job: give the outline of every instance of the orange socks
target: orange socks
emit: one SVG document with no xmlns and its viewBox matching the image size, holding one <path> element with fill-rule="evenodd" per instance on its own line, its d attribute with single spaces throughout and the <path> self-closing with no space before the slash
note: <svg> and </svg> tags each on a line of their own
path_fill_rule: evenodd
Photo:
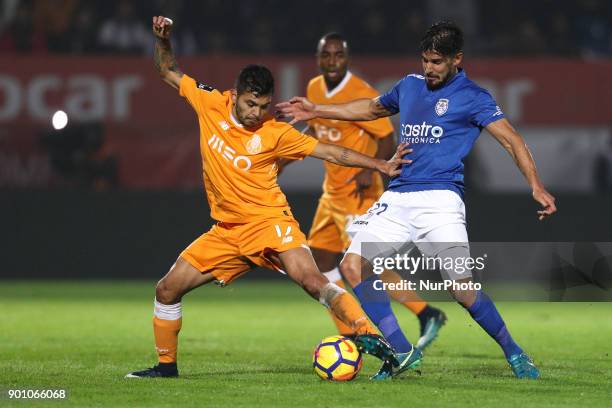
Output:
<svg viewBox="0 0 612 408">
<path fill-rule="evenodd" d="M 333 321 L 337 328 L 338 332 L 342 335 L 353 335 L 355 334 L 354 330 L 337 317 L 331 309 L 328 309 L 330 315 Z M 342 288 L 344 288 L 344 282 L 341 280 L 337 281 L 332 283 L 334 283 L 338 286 Z"/>
<path fill-rule="evenodd" d="M 352 296 L 345 291 L 345 286 L 338 268 L 337 267 L 329 271 L 322 273 L 333 285 L 329 286 L 329 297 L 333 299 L 332 301 L 325 300 L 324 304 L 328 305 L 330 315 L 336 326 L 338 331 L 342 335 L 351 335 L 369 333 L 377 333 L 376 329 L 370 323 L 362 309 Z M 336 297 L 333 296 L 340 293 L 344 294 Z M 340 300 L 341 296 L 343 300 Z"/>
<path fill-rule="evenodd" d="M 329 303 L 330 309 L 336 317 L 344 323 L 350 329 L 350 333 L 360 334 L 377 333 L 376 329 L 372 325 L 359 305 L 352 295 L 344 291 L 345 292 L 335 296 Z"/>
<path fill-rule="evenodd" d="M 402 303 L 404 306 L 410 310 L 416 315 L 420 314 L 425 308 L 427 306 L 427 302 L 423 301 L 408 301 Z"/>
<path fill-rule="evenodd" d="M 175 363 L 177 359 L 178 335 L 180 331 L 182 323 L 181 303 L 170 305 L 165 305 L 155 301 L 154 315 L 153 322 L 156 350 L 158 354 L 160 363 Z"/>
<path fill-rule="evenodd" d="M 177 357 L 178 335 L 181 328 L 182 318 L 175 320 L 164 320 L 154 317 L 153 322 L 156 348 L 159 358 L 159 363 L 171 363 L 177 361 Z"/>
</svg>

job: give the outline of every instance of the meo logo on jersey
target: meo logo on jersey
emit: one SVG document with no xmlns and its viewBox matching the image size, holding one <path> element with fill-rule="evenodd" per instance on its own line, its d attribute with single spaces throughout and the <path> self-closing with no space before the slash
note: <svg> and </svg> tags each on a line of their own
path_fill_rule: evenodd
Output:
<svg viewBox="0 0 612 408">
<path fill-rule="evenodd" d="M 210 146 L 212 150 L 218 152 L 226 161 L 230 162 L 237 168 L 244 171 L 248 171 L 252 165 L 251 161 L 248 157 L 240 155 L 235 157 L 236 151 L 230 147 L 225 145 L 225 141 L 220 138 L 214 133 L 208 141 L 208 145 Z"/>
<path fill-rule="evenodd" d="M 444 133 L 444 129 L 440 126 L 429 125 L 425 121 L 420 124 L 408 124 L 402 123 L 400 124 L 401 134 L 401 141 L 413 144 L 440 144 L 440 139 Z"/>
</svg>

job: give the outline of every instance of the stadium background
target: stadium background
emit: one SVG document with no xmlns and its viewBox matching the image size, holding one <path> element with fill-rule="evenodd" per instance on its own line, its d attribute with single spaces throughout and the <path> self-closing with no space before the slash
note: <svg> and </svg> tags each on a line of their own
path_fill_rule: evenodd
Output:
<svg viewBox="0 0 612 408">
<path fill-rule="evenodd" d="M 0 276 L 4 278 L 85 279 L 128 278 L 158 279 L 167 269 L 179 251 L 211 224 L 201 184 L 197 121 L 189 106 L 157 77 L 152 60 L 151 15 L 162 14 L 175 20 L 173 41 L 180 68 L 199 80 L 222 89 L 230 88 L 240 67 L 253 61 L 270 66 L 277 81 L 275 101 L 304 93 L 307 81 L 318 72 L 314 55 L 317 38 L 331 30 L 344 33 L 350 41 L 353 69 L 383 92 L 406 72 L 419 72 L 418 39 L 429 24 L 444 17 L 457 21 L 466 32 L 465 68 L 470 76 L 489 90 L 529 143 L 545 183 L 558 200 L 559 214 L 544 224 L 536 222 L 534 204 L 518 170 L 504 151 L 484 132 L 468 160 L 466 197 L 470 238 L 476 241 L 612 241 L 612 103 L 612 46 L 611 3 L 603 0 L 490 2 L 485 0 L 379 1 L 323 1 L 311 2 L 249 1 L 118 1 L 94 2 L 71 0 L 43 1 L 0 0 Z M 280 180 L 303 230 L 308 231 L 320 191 L 323 168 L 318 160 L 307 160 L 289 167 Z M 60 108 L 68 113 L 69 125 L 60 132 L 51 127 L 51 115 Z M 257 272 L 250 277 L 271 275 Z"/>
<path fill-rule="evenodd" d="M 180 381 L 129 381 L 124 374 L 150 365 L 156 360 L 150 321 L 154 286 L 188 242 L 212 225 L 201 183 L 197 121 L 190 107 L 156 76 L 152 58 L 151 16 L 162 14 L 175 20 L 173 44 L 182 70 L 217 88 L 230 88 L 241 65 L 253 62 L 270 65 L 277 80 L 276 101 L 304 92 L 305 84 L 317 71 L 314 53 L 318 37 L 333 29 L 344 33 L 351 43 L 353 69 L 382 91 L 407 72 L 420 72 L 418 41 L 428 24 L 447 17 L 456 20 L 467 33 L 465 67 L 469 76 L 494 92 L 496 99 L 530 144 L 546 185 L 558 200 L 559 212 L 544 224 L 536 221 L 537 208 L 509 156 L 484 132 L 467 162 L 468 229 L 472 241 L 499 241 L 523 243 L 537 241 L 612 241 L 612 103 L 612 2 L 605 0 L 564 1 L 408 0 L 328 0 L 318 1 L 226 0 L 174 1 L 0 0 L 0 327 L 0 406 L 47 406 L 47 401 L 6 400 L 8 389 L 66 389 L 64 406 L 239 407 L 395 407 L 486 406 L 505 407 L 568 406 L 608 407 L 612 398 L 611 320 L 610 285 L 595 288 L 606 295 L 575 302 L 496 302 L 509 327 L 543 372 L 541 381 L 516 381 L 497 347 L 457 304 L 433 302 L 447 313 L 449 319 L 418 372 L 379 384 L 367 380 L 379 368 L 376 360 L 366 357 L 362 373 L 354 382 L 329 385 L 312 374 L 311 353 L 320 339 L 336 331 L 320 305 L 279 274 L 258 270 L 225 289 L 210 285 L 186 296 L 180 343 Z M 290 166 L 280 181 L 304 231 L 309 228 L 320 191 L 322 167 L 318 160 L 307 160 Z M 418 319 L 396 304 L 397 317 L 410 340 L 418 334 Z M 60 108 L 68 113 L 69 124 L 62 132 L 52 129 L 51 115 Z"/>
</svg>

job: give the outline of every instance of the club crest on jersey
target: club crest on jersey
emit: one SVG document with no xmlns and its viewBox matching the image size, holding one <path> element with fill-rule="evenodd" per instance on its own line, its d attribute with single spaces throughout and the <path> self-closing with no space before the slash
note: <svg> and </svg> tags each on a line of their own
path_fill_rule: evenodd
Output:
<svg viewBox="0 0 612 408">
<path fill-rule="evenodd" d="M 253 135 L 246 145 L 246 148 L 249 153 L 254 155 L 260 153 L 262 149 L 261 137 L 257 134 L 253 134 Z"/>
<path fill-rule="evenodd" d="M 435 111 L 438 116 L 441 116 L 446 113 L 448 109 L 449 101 L 450 100 L 443 98 L 439 99 L 435 106 Z"/>
<path fill-rule="evenodd" d="M 226 121 L 220 121 L 219 124 L 223 130 L 227 131 L 227 129 L 228 131 L 230 127 L 229 125 Z"/>
</svg>

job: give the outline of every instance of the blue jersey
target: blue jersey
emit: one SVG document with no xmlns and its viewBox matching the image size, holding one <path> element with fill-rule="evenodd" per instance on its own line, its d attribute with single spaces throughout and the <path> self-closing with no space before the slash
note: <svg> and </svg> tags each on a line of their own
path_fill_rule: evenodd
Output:
<svg viewBox="0 0 612 408">
<path fill-rule="evenodd" d="M 488 124 L 504 117 L 503 113 L 497 105 L 490 93 L 467 78 L 464 70 L 460 70 L 445 86 L 435 90 L 429 90 L 423 76 L 412 74 L 403 78 L 388 92 L 379 98 L 379 102 L 391 113 L 400 113 L 400 142 L 410 142 L 413 153 L 408 156 L 414 162 L 403 167 L 401 174 L 392 179 L 388 189 L 392 191 L 405 192 L 428 190 L 453 190 L 463 198 L 464 184 L 464 166 L 463 162 L 483 128 Z"/>
</svg>

